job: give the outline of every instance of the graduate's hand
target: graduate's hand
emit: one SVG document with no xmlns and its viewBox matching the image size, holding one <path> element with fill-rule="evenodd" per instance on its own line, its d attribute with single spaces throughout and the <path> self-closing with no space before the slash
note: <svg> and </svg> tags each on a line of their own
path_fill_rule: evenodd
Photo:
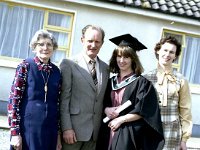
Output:
<svg viewBox="0 0 200 150">
<path fill-rule="evenodd" d="M 56 150 L 61 150 L 62 148 L 61 139 L 60 135 L 61 136 L 58 132 L 57 141 L 57 145 Z"/>
<path fill-rule="evenodd" d="M 106 107 L 105 110 L 106 111 L 104 111 L 108 118 L 113 119 L 115 118 L 120 114 L 115 111 L 118 107 Z"/>
<path fill-rule="evenodd" d="M 68 129 L 70 130 L 65 130 L 63 133 L 63 140 L 68 144 L 75 144 L 73 143 L 77 142 L 74 130 L 72 129 Z"/>
<path fill-rule="evenodd" d="M 180 145 L 180 150 L 187 150 L 186 142 L 182 141 Z"/>
<path fill-rule="evenodd" d="M 109 122 L 108 127 L 110 127 L 113 132 L 117 130 L 119 128 L 122 123 L 124 123 L 124 119 L 123 121 L 122 117 L 117 117 L 119 118 L 116 118 Z"/>
</svg>

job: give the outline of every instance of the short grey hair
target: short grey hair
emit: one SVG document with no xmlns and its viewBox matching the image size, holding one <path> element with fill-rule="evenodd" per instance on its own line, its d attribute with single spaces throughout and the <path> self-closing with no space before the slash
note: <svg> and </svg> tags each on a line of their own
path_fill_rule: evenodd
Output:
<svg viewBox="0 0 200 150">
<path fill-rule="evenodd" d="M 102 42 L 104 42 L 105 33 L 103 29 L 101 27 L 94 25 L 89 25 L 91 24 L 87 25 L 82 29 L 82 38 L 86 37 L 85 36 L 86 31 L 89 29 L 93 29 L 99 31 L 102 35 Z"/>
<path fill-rule="evenodd" d="M 35 49 L 36 45 L 39 39 L 40 40 L 42 38 L 47 38 L 51 40 L 53 45 L 53 50 L 56 50 L 58 47 L 57 41 L 56 40 L 52 33 L 49 32 L 45 30 L 38 30 L 32 38 L 31 42 L 30 43 L 30 47 L 33 49 Z"/>
</svg>

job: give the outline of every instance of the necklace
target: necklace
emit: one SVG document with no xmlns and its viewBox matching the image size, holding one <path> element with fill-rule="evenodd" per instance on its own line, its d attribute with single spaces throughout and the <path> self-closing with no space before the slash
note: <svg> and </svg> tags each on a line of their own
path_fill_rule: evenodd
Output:
<svg viewBox="0 0 200 150">
<path fill-rule="evenodd" d="M 49 77 L 50 75 L 50 71 L 47 76 L 47 72 L 46 74 L 46 78 L 44 77 L 43 72 L 41 69 L 41 74 L 43 78 L 44 84 L 45 98 L 44 102 L 46 102 L 47 93 L 48 89 L 48 85 L 47 87 L 48 83 Z"/>
</svg>

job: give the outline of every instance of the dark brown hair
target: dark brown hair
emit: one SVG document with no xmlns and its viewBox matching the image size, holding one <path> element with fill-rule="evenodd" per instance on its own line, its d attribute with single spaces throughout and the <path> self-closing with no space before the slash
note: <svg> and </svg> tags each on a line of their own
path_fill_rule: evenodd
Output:
<svg viewBox="0 0 200 150">
<path fill-rule="evenodd" d="M 117 64 L 117 60 L 116 60 L 118 55 L 124 56 L 126 57 L 130 57 L 132 61 L 132 69 L 134 73 L 138 76 L 141 75 L 141 74 L 144 70 L 137 54 L 131 47 L 127 46 L 118 46 L 113 52 L 112 56 L 111 57 L 109 66 L 110 72 L 115 73 L 119 73 L 120 70 Z"/>
<path fill-rule="evenodd" d="M 158 54 L 157 53 L 161 48 L 162 45 L 166 43 L 174 44 L 176 47 L 176 55 L 175 53 L 176 57 L 176 60 L 179 55 L 180 55 L 181 51 L 181 45 L 176 38 L 172 36 L 167 36 L 169 37 L 165 37 L 160 40 L 161 41 L 157 43 L 154 49 L 155 55 L 158 60 Z"/>
</svg>

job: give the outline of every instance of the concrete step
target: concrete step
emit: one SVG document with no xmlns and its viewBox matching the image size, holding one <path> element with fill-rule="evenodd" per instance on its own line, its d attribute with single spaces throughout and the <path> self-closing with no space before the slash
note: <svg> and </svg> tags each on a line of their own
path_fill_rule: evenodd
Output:
<svg viewBox="0 0 200 150">
<path fill-rule="evenodd" d="M 0 114 L 0 128 L 9 128 L 8 121 L 8 120 L 7 116 L 1 116 Z"/>
<path fill-rule="evenodd" d="M 200 138 L 192 137 L 187 141 L 187 144 L 188 150 L 200 150 Z"/>
</svg>

